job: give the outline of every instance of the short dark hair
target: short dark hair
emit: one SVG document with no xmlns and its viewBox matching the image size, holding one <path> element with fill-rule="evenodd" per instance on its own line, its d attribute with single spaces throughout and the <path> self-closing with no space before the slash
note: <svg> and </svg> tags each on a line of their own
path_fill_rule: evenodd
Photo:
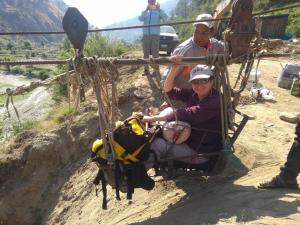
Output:
<svg viewBox="0 0 300 225">
<path fill-rule="evenodd" d="M 155 0 L 148 0 L 148 3 L 155 3 L 157 1 Z"/>
</svg>

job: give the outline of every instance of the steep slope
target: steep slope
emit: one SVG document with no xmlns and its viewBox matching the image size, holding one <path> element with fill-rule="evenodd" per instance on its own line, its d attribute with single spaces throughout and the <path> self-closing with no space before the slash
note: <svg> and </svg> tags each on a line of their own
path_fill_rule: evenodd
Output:
<svg viewBox="0 0 300 225">
<path fill-rule="evenodd" d="M 3 32 L 35 31 L 62 31 L 62 19 L 64 15 L 65 11 L 67 7 L 63 1 L 57 0 L 2 0 L 0 3 L 0 31 Z M 49 41 L 51 42 L 61 40 L 62 36 L 60 35 L 48 35 L 42 36 L 26 36 L 23 38 L 28 38 L 35 41 Z M 15 36 L 11 38 L 16 38 Z"/>
</svg>

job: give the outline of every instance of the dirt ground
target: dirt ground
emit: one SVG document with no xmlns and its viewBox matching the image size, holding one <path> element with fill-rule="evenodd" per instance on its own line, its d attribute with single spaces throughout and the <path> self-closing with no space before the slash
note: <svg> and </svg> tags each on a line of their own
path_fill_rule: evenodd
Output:
<svg viewBox="0 0 300 225">
<path fill-rule="evenodd" d="M 48 133 L 36 135 L 32 134 L 25 137 L 17 143 L 15 149 L 11 154 L 0 156 L 0 225 L 34 224 L 104 225 L 153 225 L 157 224 L 172 225 L 227 224 L 240 224 L 295 225 L 300 224 L 300 190 L 262 190 L 255 188 L 259 183 L 276 175 L 284 162 L 294 137 L 294 124 L 288 123 L 279 119 L 279 113 L 286 112 L 296 114 L 300 113 L 300 99 L 289 94 L 289 90 L 279 88 L 277 84 L 277 78 L 281 71 L 281 64 L 290 59 L 269 59 L 260 61 L 259 71 L 261 72 L 260 83 L 274 93 L 274 100 L 239 106 L 239 110 L 255 118 L 249 121 L 239 137 L 235 145 L 235 153 L 230 155 L 227 166 L 222 174 L 211 177 L 203 177 L 198 174 L 185 173 L 178 176 L 173 180 L 165 181 L 160 177 L 155 178 L 156 182 L 155 187 L 152 191 L 147 191 L 136 189 L 131 202 L 127 201 L 125 195 L 121 195 L 122 201 L 117 201 L 113 190 L 109 189 L 108 210 L 101 210 L 102 197 L 96 197 L 92 181 L 98 168 L 89 159 L 89 152 L 92 141 L 97 135 L 97 118 L 93 117 L 85 124 L 67 129 L 62 127 Z M 161 100 L 160 93 L 155 87 L 155 82 L 140 75 L 142 70 L 138 69 L 136 73 L 135 87 L 125 89 L 124 81 L 133 83 L 132 76 L 123 75 L 120 82 L 124 84 L 120 104 L 124 117 L 131 110 L 142 110 L 151 105 L 157 107 Z M 147 87 L 149 82 L 152 88 L 151 97 L 143 100 L 139 100 L 133 97 L 133 91 L 142 87 Z M 238 70 L 240 65 L 231 65 L 229 70 L 232 77 Z"/>
</svg>

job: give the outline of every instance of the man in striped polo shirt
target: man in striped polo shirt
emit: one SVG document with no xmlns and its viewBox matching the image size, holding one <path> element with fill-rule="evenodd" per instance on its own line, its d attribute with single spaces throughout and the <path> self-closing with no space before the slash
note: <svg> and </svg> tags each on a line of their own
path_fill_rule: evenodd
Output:
<svg viewBox="0 0 300 225">
<path fill-rule="evenodd" d="M 214 25 L 213 21 L 201 21 L 194 23 L 194 29 L 193 36 L 182 43 L 175 49 L 172 55 L 174 56 L 193 57 L 198 57 L 224 53 L 224 43 L 213 38 L 214 32 Z M 182 66 L 177 69 L 177 73 L 182 73 L 182 76 L 177 76 L 177 79 L 175 81 L 175 85 L 178 87 L 190 87 L 190 83 L 188 81 L 190 72 L 193 66 Z M 208 20 L 214 18 L 209 14 L 201 14 L 197 16 L 196 20 Z M 170 71 L 175 68 L 171 66 Z M 167 75 L 169 71 L 164 74 Z"/>
<path fill-rule="evenodd" d="M 209 14 L 199 14 L 196 19 L 197 20 L 194 24 L 194 29 L 193 36 L 182 43 L 174 50 L 172 56 L 193 57 L 198 57 L 219 54 L 224 54 L 224 43 L 213 38 L 214 32 L 214 25 L 213 21 L 198 21 L 201 20 L 209 20 L 214 18 Z M 189 75 L 191 70 L 194 66 L 188 66 L 184 66 L 176 67 L 172 66 L 167 69 L 164 73 L 162 80 L 163 83 L 169 73 L 173 70 L 179 75 L 175 79 L 175 86 L 181 88 L 191 88 L 191 84 L 189 82 Z"/>
</svg>

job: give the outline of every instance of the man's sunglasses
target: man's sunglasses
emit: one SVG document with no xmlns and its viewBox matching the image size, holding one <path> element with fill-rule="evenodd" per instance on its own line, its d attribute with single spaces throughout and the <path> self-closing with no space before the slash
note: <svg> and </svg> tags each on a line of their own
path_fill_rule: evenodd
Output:
<svg viewBox="0 0 300 225">
<path fill-rule="evenodd" d="M 199 78 L 201 79 L 196 79 L 191 81 L 191 83 L 196 85 L 199 84 L 206 84 L 212 79 L 208 78 Z"/>
</svg>

